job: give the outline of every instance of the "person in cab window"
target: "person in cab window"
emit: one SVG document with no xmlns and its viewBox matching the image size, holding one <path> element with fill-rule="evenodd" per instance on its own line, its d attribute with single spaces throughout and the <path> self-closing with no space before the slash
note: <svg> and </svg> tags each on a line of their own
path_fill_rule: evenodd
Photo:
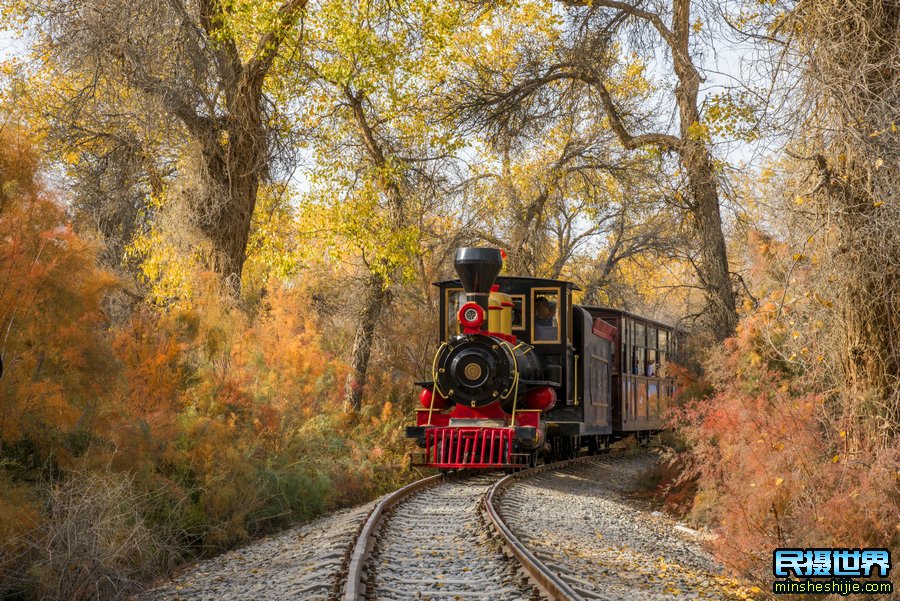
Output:
<svg viewBox="0 0 900 601">
<path fill-rule="evenodd" d="M 524 327 L 525 322 L 523 318 L 522 309 L 522 301 L 518 299 L 513 300 L 514 305 L 512 309 L 512 323 L 513 327 Z"/>
<path fill-rule="evenodd" d="M 544 297 L 537 297 L 535 301 L 534 329 L 535 327 L 534 340 L 555 340 L 558 338 L 557 334 L 558 324 L 557 324 L 555 311 L 549 300 Z"/>
</svg>

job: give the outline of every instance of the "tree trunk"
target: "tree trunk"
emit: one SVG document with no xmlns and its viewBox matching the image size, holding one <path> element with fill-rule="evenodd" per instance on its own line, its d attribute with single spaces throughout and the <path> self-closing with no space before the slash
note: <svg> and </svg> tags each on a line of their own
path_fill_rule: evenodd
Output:
<svg viewBox="0 0 900 601">
<path fill-rule="evenodd" d="M 242 81 L 233 97 L 228 128 L 224 135 L 217 132 L 208 135 L 202 147 L 205 169 L 202 179 L 205 187 L 198 210 L 200 230 L 210 239 L 213 249 L 212 267 L 231 293 L 236 296 L 240 293 L 242 272 L 261 176 L 265 171 L 268 160 L 261 104 L 261 82 Z M 219 141 L 223 137 L 228 138 L 224 145 Z"/>
<path fill-rule="evenodd" d="M 700 246 L 699 276 L 707 298 L 707 308 L 711 331 L 717 340 L 721 341 L 733 334 L 737 324 L 736 303 L 728 266 L 727 250 L 722 224 L 714 166 L 709 150 L 698 127 L 700 120 L 698 96 L 701 77 L 690 57 L 690 0 L 673 0 L 672 38 L 670 46 L 674 70 L 679 82 L 675 95 L 679 111 L 681 142 L 678 146 L 679 155 L 687 173 L 690 198 L 690 213 Z"/>
<path fill-rule="evenodd" d="M 832 183 L 826 190 L 825 198 L 832 214 L 836 214 L 840 241 L 833 260 L 836 274 L 829 279 L 836 306 L 840 307 L 840 319 L 843 342 L 840 348 L 845 379 L 856 395 L 850 397 L 845 405 L 845 419 L 856 426 L 856 437 L 875 442 L 889 443 L 900 431 L 900 350 L 897 343 L 897 334 L 900 330 L 900 313 L 897 309 L 897 300 L 900 296 L 900 274 L 893 258 L 898 256 L 900 238 L 893 234 L 896 222 L 878 213 L 878 199 L 888 197 L 889 189 L 883 182 L 874 193 L 869 188 L 871 183 L 866 176 L 866 167 L 878 159 L 864 154 L 868 147 L 852 143 L 836 147 L 848 155 L 855 155 L 856 161 L 835 161 L 839 166 L 838 173 L 830 176 Z M 837 154 L 840 150 L 830 147 L 831 153 Z"/>
<path fill-rule="evenodd" d="M 370 270 L 368 277 L 365 303 L 359 314 L 353 348 L 351 355 L 351 370 L 346 383 L 344 394 L 344 410 L 359 411 L 368 370 L 368 366 L 377 323 L 382 311 L 390 303 L 389 282 L 380 272 Z M 352 109 L 355 121 L 368 155 L 375 167 L 381 170 L 380 184 L 387 199 L 387 210 L 394 225 L 398 230 L 405 226 L 405 215 L 404 198 L 398 182 L 390 175 L 384 172 L 387 166 L 387 159 L 383 148 L 370 125 L 363 104 L 362 97 L 354 94 L 349 87 L 345 87 L 345 95 Z"/>
<path fill-rule="evenodd" d="M 389 294 L 386 288 L 386 282 L 382 276 L 371 272 L 366 283 L 366 297 L 362 310 L 358 313 L 357 325 L 350 363 L 350 372 L 347 377 L 344 395 L 344 410 L 358 412 L 361 407 L 363 393 L 365 385 L 376 325 L 383 310 L 389 301 Z"/>
<path fill-rule="evenodd" d="M 728 265 L 726 243 L 722 226 L 717 188 L 713 176 L 713 169 L 711 159 L 704 145 L 687 142 L 687 148 L 681 155 L 688 177 L 691 200 L 690 212 L 700 248 L 699 277 L 706 296 L 710 330 L 719 342 L 733 334 L 737 325 L 736 303 Z"/>
<path fill-rule="evenodd" d="M 680 133 L 678 137 L 662 132 L 632 135 L 628 131 L 603 80 L 588 74 L 586 80 L 597 88 L 611 127 L 625 148 L 632 149 L 644 146 L 654 146 L 663 150 L 677 152 L 688 177 L 688 189 L 690 200 L 687 211 L 700 243 L 700 260 L 696 267 L 702 285 L 706 293 L 711 331 L 719 342 L 733 334 L 737 323 L 735 295 L 732 286 L 728 267 L 727 250 L 722 225 L 714 165 L 700 123 L 698 96 L 701 77 L 690 56 L 690 41 L 691 31 L 690 14 L 691 0 L 673 0 L 671 29 L 664 23 L 662 14 L 646 10 L 637 3 L 632 4 L 618 0 L 593 0 L 592 6 L 603 6 L 623 12 L 644 21 L 656 29 L 669 49 L 678 84 L 674 92 L 679 113 Z"/>
</svg>

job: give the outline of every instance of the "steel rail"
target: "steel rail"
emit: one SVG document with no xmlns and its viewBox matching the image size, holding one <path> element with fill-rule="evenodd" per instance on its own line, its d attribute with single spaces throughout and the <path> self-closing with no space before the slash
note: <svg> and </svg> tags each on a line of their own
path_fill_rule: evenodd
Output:
<svg viewBox="0 0 900 601">
<path fill-rule="evenodd" d="M 374 534 L 378 527 L 385 511 L 413 493 L 444 480 L 444 475 L 438 474 L 418 480 L 405 486 L 385 496 L 376 504 L 359 533 L 350 560 L 348 568 L 345 593 L 343 597 L 344 601 L 358 601 L 364 598 L 365 585 L 362 581 L 365 565 L 374 545 Z"/>
<path fill-rule="evenodd" d="M 555 471 L 570 465 L 583 462 L 601 457 L 622 454 L 616 450 L 598 455 L 592 455 L 539 466 L 508 475 L 496 482 L 487 492 L 484 499 L 484 509 L 493 528 L 509 551 L 516 557 L 533 581 L 554 601 L 583 601 L 582 597 L 574 590 L 554 571 L 535 556 L 515 535 L 503 519 L 494 504 L 494 497 L 501 491 L 520 479 L 546 471 Z"/>
</svg>

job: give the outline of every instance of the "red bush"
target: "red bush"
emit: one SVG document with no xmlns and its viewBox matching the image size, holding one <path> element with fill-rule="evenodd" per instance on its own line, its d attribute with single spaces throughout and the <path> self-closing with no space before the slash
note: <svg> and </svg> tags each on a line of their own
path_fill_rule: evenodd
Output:
<svg viewBox="0 0 900 601">
<path fill-rule="evenodd" d="M 784 348 L 791 339 L 790 319 L 771 302 L 742 320 L 736 335 L 706 361 L 709 394 L 685 401 L 672 413 L 672 420 L 690 446 L 690 454 L 682 459 L 691 466 L 681 475 L 682 481 L 695 482 L 698 488 L 692 506 L 694 517 L 715 525 L 719 534 L 715 544 L 720 557 L 733 569 L 755 576 L 762 584 L 771 581 L 771 552 L 778 547 L 897 547 L 900 518 L 900 496 L 897 491 L 898 449 L 873 446 L 859 440 L 851 453 L 846 434 L 833 420 L 829 405 L 840 392 L 820 390 L 816 371 L 800 369 Z"/>
</svg>

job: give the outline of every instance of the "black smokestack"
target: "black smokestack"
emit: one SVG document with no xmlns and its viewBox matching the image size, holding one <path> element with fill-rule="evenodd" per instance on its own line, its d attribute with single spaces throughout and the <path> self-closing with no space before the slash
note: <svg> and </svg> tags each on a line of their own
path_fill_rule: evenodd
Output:
<svg viewBox="0 0 900 601">
<path fill-rule="evenodd" d="M 467 294 L 468 300 L 478 303 L 484 311 L 486 317 L 488 313 L 488 303 L 490 290 L 503 265 L 502 257 L 500 251 L 494 248 L 482 248 L 466 247 L 457 249 L 454 263 L 454 267 Z M 487 317 L 483 327 L 487 326 Z"/>
</svg>

